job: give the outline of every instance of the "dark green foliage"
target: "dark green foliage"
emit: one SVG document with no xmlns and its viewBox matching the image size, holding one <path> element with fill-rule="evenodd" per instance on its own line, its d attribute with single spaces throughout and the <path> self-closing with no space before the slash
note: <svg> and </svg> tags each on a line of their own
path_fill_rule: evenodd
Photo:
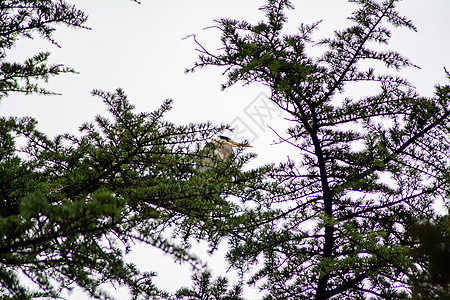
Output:
<svg viewBox="0 0 450 300">
<path fill-rule="evenodd" d="M 0 233 L 0 262 L 1 268 L 0 285 L 2 297 L 33 297 L 37 295 L 58 297 L 62 289 L 77 285 L 83 288 L 93 297 L 108 298 L 101 288 L 102 282 L 112 282 L 128 286 L 136 298 L 166 295 L 151 283 L 152 273 L 141 273 L 134 265 L 124 262 L 124 256 L 136 241 L 153 245 L 174 256 L 176 260 L 190 262 L 197 271 L 203 267 L 203 263 L 188 253 L 186 248 L 169 241 L 166 231 L 170 230 L 187 242 L 192 237 L 201 238 L 208 237 L 214 248 L 221 239 L 226 217 L 238 207 L 224 197 L 254 191 L 251 183 L 261 176 L 262 171 L 239 172 L 240 166 L 252 156 L 242 156 L 235 161 L 223 162 L 207 172 L 199 173 L 194 166 L 202 158 L 198 151 L 205 139 L 223 129 L 208 124 L 177 126 L 162 119 L 165 112 L 170 109 L 171 101 L 167 101 L 155 112 L 133 114 L 133 108 L 122 91 L 114 93 L 94 91 L 94 95 L 101 97 L 107 106 L 112 118 L 97 116 L 96 122 L 83 124 L 80 128 L 81 136 L 62 134 L 51 140 L 37 129 L 34 119 L 0 119 L 0 126 L 3 146 L 0 160 L 1 204 Z M 18 280 L 16 271 L 25 275 L 36 284 L 30 286 Z M 19 155 L 14 141 L 19 137 L 25 141 Z"/>
<path fill-rule="evenodd" d="M 203 46 L 199 59 L 190 71 L 210 65 L 224 67 L 228 80 L 222 87 L 227 88 L 237 82 L 248 84 L 258 82 L 271 88 L 271 99 L 288 113 L 291 124 L 285 138 L 293 147 L 292 161 L 281 165 L 269 174 L 278 185 L 278 190 L 266 193 L 266 199 L 255 202 L 257 209 L 248 209 L 240 217 L 243 223 L 233 234 L 229 259 L 233 265 L 247 270 L 263 256 L 264 264 L 249 281 L 259 284 L 267 294 L 267 299 L 402 299 L 412 296 L 411 278 L 416 274 L 415 260 L 405 242 L 405 230 L 416 220 L 430 220 L 435 214 L 431 206 L 434 201 L 444 201 L 448 188 L 448 155 L 450 149 L 448 123 L 450 114 L 448 86 L 438 87 L 436 97 L 420 97 L 408 81 L 394 74 L 403 68 L 415 66 L 396 51 L 378 50 L 390 40 L 389 26 L 415 29 L 411 22 L 395 10 L 396 1 L 354 0 L 359 7 L 350 18 L 354 23 L 348 28 L 336 31 L 333 37 L 314 42 L 312 33 L 319 23 L 301 25 L 298 34 L 283 35 L 283 26 L 286 21 L 284 10 L 293 7 L 287 0 L 269 0 L 263 9 L 267 19 L 254 25 L 244 21 L 221 19 L 216 22 L 222 30 L 222 52 L 211 53 Z M 346 87 L 359 85 L 379 90 L 374 94 L 358 98 L 350 95 L 342 100 Z M 320 45 L 324 53 L 319 57 L 310 57 L 306 51 L 310 45 Z"/>
<path fill-rule="evenodd" d="M 204 124 L 177 126 L 162 119 L 172 102 L 168 100 L 157 110 L 150 113 L 133 113 L 133 106 L 120 89 L 116 93 L 94 92 L 108 107 L 110 117 L 97 116 L 95 122 L 82 124 L 79 135 L 61 134 L 50 140 L 44 133 L 38 131 L 34 118 L 0 118 L 0 298 L 5 299 L 59 298 L 63 290 L 79 286 L 93 298 L 111 298 L 102 288 L 103 282 L 128 286 L 133 298 L 169 297 L 152 284 L 152 278 L 156 274 L 139 271 L 135 265 L 125 262 L 124 257 L 136 242 L 152 245 L 173 256 L 175 260 L 190 263 L 197 272 L 204 267 L 203 262 L 189 253 L 187 247 L 191 238 L 208 238 L 213 250 L 228 230 L 226 219 L 230 214 L 239 213 L 239 208 L 228 196 L 255 195 L 264 169 L 242 173 L 239 168 L 253 156 L 238 156 L 233 160 L 218 162 L 207 172 L 200 174 L 196 167 L 204 157 L 200 149 L 207 140 L 225 128 Z M 50 53 L 40 53 L 22 63 L 4 61 L 18 39 L 39 36 L 58 46 L 52 35 L 58 24 L 84 29 L 87 16 L 74 6 L 61 1 L 37 1 L 7 0 L 0 2 L 0 99 L 12 92 L 54 94 L 37 85 L 39 80 L 47 81 L 51 76 L 74 71 L 61 65 L 46 65 Z M 184 244 L 178 246 L 170 237 L 179 237 Z M 225 283 L 220 279 L 218 290 Z M 148 264 L 156 263 L 149 257 Z"/>
<path fill-rule="evenodd" d="M 140 273 L 134 266 L 123 261 L 123 253 L 131 238 L 124 237 L 122 246 L 115 241 L 114 237 L 134 228 L 138 221 L 126 212 L 125 201 L 105 189 L 99 189 L 91 193 L 66 194 L 56 187 L 61 184 L 57 177 L 63 173 L 59 168 L 73 147 L 66 148 L 62 147 L 62 137 L 57 137 L 53 143 L 35 129 L 35 121 L 30 118 L 18 120 L 2 118 L 1 123 L 1 134 L 10 145 L 8 153 L 3 153 L 0 161 L 1 165 L 2 215 L 0 219 L 1 244 L 0 249 L 1 256 L 0 260 L 1 268 L 0 284 L 2 297 L 10 296 L 23 299 L 40 296 L 49 297 L 58 297 L 63 287 L 70 287 L 75 283 L 86 289 L 91 295 L 100 297 L 103 293 L 97 288 L 103 281 L 117 281 L 133 287 L 141 280 L 150 281 L 152 274 Z M 30 155 L 29 159 L 20 158 L 16 153 L 13 139 L 20 136 L 26 138 L 27 144 L 21 151 Z M 159 291 L 150 285 L 139 289 L 140 294 L 153 295 Z M 20 282 L 16 276 L 21 273 L 34 282 L 34 286 Z M 75 166 L 71 166 L 71 172 L 81 171 Z"/>
<path fill-rule="evenodd" d="M 12 92 L 22 92 L 27 94 L 35 92 L 42 94 L 55 94 L 47 90 L 39 87 L 35 81 L 40 80 L 47 81 L 50 76 L 54 76 L 62 73 L 74 73 L 73 69 L 65 67 L 61 65 L 50 65 L 44 64 L 50 54 L 46 52 L 42 52 L 28 59 L 22 63 L 5 61 L 7 57 L 7 51 L 11 49 L 18 39 L 23 38 L 32 38 L 37 35 L 45 39 L 58 46 L 57 42 L 53 38 L 53 33 L 55 30 L 55 26 L 59 24 L 77 28 L 87 28 L 83 25 L 87 20 L 87 16 L 81 11 L 63 1 L 44 0 L 40 1 L 6 0 L 2 0 L 0 4 L 0 99 Z"/>
<path fill-rule="evenodd" d="M 450 260 L 448 259 L 450 256 L 450 220 L 448 215 L 441 217 L 437 217 L 433 224 L 432 222 L 427 222 L 420 224 L 413 224 L 410 229 L 411 239 L 409 242 L 413 246 L 411 251 L 416 263 L 420 265 L 415 276 L 411 278 L 413 285 L 413 299 L 450 299 Z"/>
<path fill-rule="evenodd" d="M 193 289 L 183 288 L 178 291 L 175 295 L 176 299 L 195 300 L 243 300 L 242 293 L 242 287 L 239 285 L 234 286 L 231 290 L 228 291 L 228 281 L 226 278 L 220 277 L 215 280 L 211 282 L 211 276 L 210 272 L 203 272 L 205 273 L 193 275 L 194 287 Z"/>
<path fill-rule="evenodd" d="M 313 40 L 313 30 L 320 24 L 301 25 L 297 34 L 284 35 L 285 10 L 294 8 L 287 0 L 269 0 L 263 8 L 267 19 L 256 24 L 226 19 L 216 21 L 222 29 L 223 52 L 211 53 L 205 49 L 192 70 L 211 65 L 224 66 L 228 79 L 223 88 L 238 82 L 247 84 L 259 82 L 272 88 L 271 99 L 289 114 L 291 125 L 284 138 L 293 148 L 292 159 L 274 168 L 268 167 L 242 172 L 241 167 L 254 156 L 238 154 L 232 159 L 213 162 L 214 167 L 202 172 L 197 168 L 207 154 L 200 150 L 208 139 L 224 129 L 210 124 L 193 124 L 178 126 L 162 119 L 171 106 L 170 99 L 152 113 L 136 113 L 123 91 L 92 93 L 104 101 L 111 116 L 97 116 L 94 123 L 82 124 L 79 135 L 61 134 L 52 139 L 38 131 L 34 118 L 0 118 L 0 297 L 4 299 L 59 298 L 63 290 L 79 286 L 95 298 L 110 298 L 102 288 L 103 282 L 128 286 L 133 298 L 171 297 L 152 284 L 153 273 L 140 272 L 135 265 L 125 262 L 124 257 L 136 242 L 152 245 L 172 255 L 175 260 L 191 263 L 196 271 L 203 269 L 203 263 L 187 251 L 193 238 L 208 240 L 212 252 L 226 238 L 232 247 L 227 259 L 245 274 L 261 261 L 249 281 L 260 285 L 265 299 L 392 299 L 444 297 L 448 294 L 448 268 L 440 262 L 448 255 L 448 216 L 437 217 L 431 206 L 433 202 L 447 200 L 450 182 L 448 130 L 450 91 L 449 85 L 436 87 L 436 96 L 429 98 L 418 95 L 409 82 L 393 73 L 405 67 L 415 67 L 410 61 L 395 51 L 371 50 L 376 43 L 380 49 L 390 40 L 389 26 L 415 29 L 411 22 L 397 13 L 394 0 L 384 1 L 364 0 L 352 1 L 360 6 L 351 17 L 354 25 L 335 33 L 334 37 L 318 41 Z M 87 17 L 74 7 L 59 1 L 7 1 L 0 2 L 0 98 L 13 91 L 51 93 L 35 85 L 37 80 L 73 70 L 58 65 L 46 66 L 49 53 L 41 53 L 21 64 L 5 62 L 6 52 L 18 38 L 39 35 L 51 42 L 55 23 L 83 28 Z M 212 279 L 208 272 L 195 272 L 193 289 L 182 288 L 174 297 L 185 299 L 243 299 L 240 284 L 229 289 L 226 278 Z M 379 90 L 375 93 L 343 98 L 346 87 L 360 84 Z M 308 56 L 307 48 L 317 44 L 324 51 L 320 57 Z M 181 245 L 175 243 L 171 238 L 183 241 Z"/>
</svg>

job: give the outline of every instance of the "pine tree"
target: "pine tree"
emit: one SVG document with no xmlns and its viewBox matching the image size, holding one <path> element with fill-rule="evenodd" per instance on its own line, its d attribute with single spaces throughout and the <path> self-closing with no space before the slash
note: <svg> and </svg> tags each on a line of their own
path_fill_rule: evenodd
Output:
<svg viewBox="0 0 450 300">
<path fill-rule="evenodd" d="M 128 286 L 135 297 L 168 296 L 151 283 L 152 273 L 142 273 L 135 266 L 124 261 L 124 256 L 136 242 L 153 245 L 174 256 L 175 260 L 190 262 L 197 271 L 202 270 L 204 263 L 189 253 L 186 245 L 178 245 L 171 241 L 166 231 L 171 230 L 188 243 L 191 237 L 208 238 L 214 248 L 219 243 L 226 217 L 238 207 L 227 196 L 238 195 L 260 177 L 263 171 L 240 172 L 240 168 L 251 156 L 241 156 L 234 161 L 222 162 L 206 172 L 199 172 L 195 166 L 202 160 L 200 146 L 207 138 L 224 129 L 210 124 L 192 124 L 177 126 L 161 119 L 170 108 L 171 100 L 164 102 L 160 109 L 150 113 L 133 113 L 134 108 L 120 89 L 116 93 L 92 92 L 105 102 L 113 119 L 97 115 L 95 123 L 85 123 L 80 128 L 80 135 L 60 134 L 52 140 L 36 129 L 36 121 L 31 118 L 0 118 L 1 151 L 0 162 L 1 209 L 0 226 L 1 237 L 0 246 L 0 294 L 5 298 L 58 297 L 63 289 L 77 285 L 83 288 L 93 297 L 109 297 L 101 288 L 102 282 L 113 282 Z M 18 279 L 19 274 L 27 276 L 34 284 L 30 286 Z M 17 149 L 15 139 L 20 136 L 26 140 L 25 145 Z"/>
<path fill-rule="evenodd" d="M 183 288 L 178 291 L 175 295 L 176 299 L 196 300 L 243 300 L 242 295 L 242 285 L 237 285 L 233 286 L 229 291 L 228 288 L 228 280 L 224 277 L 220 277 L 213 281 L 211 281 L 211 273 L 207 271 L 199 275 L 195 274 L 193 277 L 194 285 L 194 289 Z"/>
<path fill-rule="evenodd" d="M 232 160 L 219 161 L 209 170 L 200 173 L 197 167 L 205 157 L 201 148 L 210 138 L 226 128 L 208 123 L 179 126 L 163 120 L 165 113 L 170 109 L 172 100 L 165 101 L 157 111 L 138 114 L 121 89 L 113 93 L 94 91 L 92 95 L 102 99 L 109 111 L 110 116 L 97 116 L 94 123 L 81 124 L 79 135 L 61 133 L 52 139 L 38 129 L 36 120 L 31 117 L 19 118 L 0 117 L 0 299 L 60 298 L 64 290 L 79 286 L 92 297 L 103 299 L 113 298 L 102 287 L 103 282 L 128 286 L 133 298 L 170 297 L 152 283 L 154 272 L 142 272 L 132 263 L 125 262 L 125 256 L 136 242 L 152 245 L 173 256 L 174 260 L 191 263 L 196 273 L 204 268 L 204 262 L 188 252 L 190 238 L 209 239 L 212 248 L 216 248 L 224 232 L 229 232 L 225 218 L 240 208 L 229 198 L 255 192 L 265 169 L 241 172 L 241 167 L 254 155 L 239 155 Z M 40 79 L 45 81 L 51 76 L 75 71 L 61 65 L 46 65 L 49 53 L 40 53 L 22 63 L 6 62 L 7 53 L 19 38 L 31 38 L 37 34 L 55 44 L 52 34 L 59 23 L 83 29 L 87 18 L 83 12 L 63 1 L 33 1 L 8 0 L 0 2 L 0 97 L 8 96 L 12 92 L 54 94 L 38 85 Z M 171 236 L 180 237 L 184 244 L 175 244 Z M 218 288 L 223 287 L 224 281 L 219 279 Z"/>
<path fill-rule="evenodd" d="M 88 17 L 74 6 L 61 1 L 46 0 L 42 1 L 4 0 L 0 4 L 0 99 L 12 92 L 21 92 L 27 94 L 34 93 L 38 93 L 46 95 L 55 93 L 39 86 L 37 81 L 42 80 L 47 81 L 51 76 L 55 76 L 63 73 L 74 73 L 75 71 L 71 68 L 65 67 L 61 64 L 53 65 L 47 65 L 46 62 L 50 54 L 49 52 L 41 52 L 26 60 L 23 63 L 6 61 L 7 55 L 18 39 L 25 38 L 32 38 L 37 35 L 58 46 L 59 46 L 53 37 L 53 33 L 57 25 L 64 25 L 76 28 L 88 28 L 84 25 Z"/>
<path fill-rule="evenodd" d="M 413 281 L 426 271 L 416 265 L 414 251 L 418 244 L 412 242 L 411 229 L 414 224 L 437 218 L 431 204 L 436 201 L 445 201 L 448 194 L 448 128 L 450 95 L 448 86 L 438 86 L 434 97 L 421 97 L 411 84 L 396 71 L 415 65 L 399 53 L 384 48 L 391 36 L 391 26 L 416 30 L 412 22 L 395 11 L 396 0 L 352 0 L 358 7 L 351 16 L 352 26 L 335 32 L 333 37 L 315 41 L 312 33 L 319 24 L 301 25 L 297 34 L 283 35 L 283 26 L 287 22 L 285 11 L 294 7 L 288 0 L 268 0 L 263 9 L 267 19 L 256 24 L 224 18 L 217 20 L 223 46 L 219 52 L 210 51 L 196 39 L 201 55 L 189 72 L 208 66 L 224 67 L 227 78 L 224 89 L 238 82 L 246 84 L 257 83 L 270 87 L 272 101 L 289 114 L 291 125 L 285 135 L 280 133 L 280 140 L 290 144 L 293 150 L 292 159 L 272 171 L 269 176 L 278 186 L 276 190 L 265 193 L 265 199 L 253 202 L 255 209 L 247 209 L 232 233 L 230 260 L 233 265 L 247 271 L 263 257 L 264 262 L 250 279 L 250 283 L 258 283 L 268 299 L 402 299 L 411 297 Z M 360 97 L 346 94 L 346 87 L 369 86 L 378 92 Z M 323 53 L 318 58 L 308 55 L 308 46 L 321 46 Z"/>
<path fill-rule="evenodd" d="M 415 224 L 410 229 L 410 238 L 409 243 L 412 244 L 411 251 L 415 263 L 420 266 L 421 272 L 417 276 L 412 278 L 412 287 L 413 294 L 412 299 L 450 299 L 450 263 L 448 259 L 450 255 L 450 220 L 448 215 L 437 217 L 431 221 L 427 221 Z"/>
</svg>

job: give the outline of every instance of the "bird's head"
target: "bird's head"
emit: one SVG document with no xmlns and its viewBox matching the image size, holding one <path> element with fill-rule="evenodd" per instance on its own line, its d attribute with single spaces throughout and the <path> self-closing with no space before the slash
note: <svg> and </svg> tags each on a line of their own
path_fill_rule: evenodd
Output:
<svg viewBox="0 0 450 300">
<path fill-rule="evenodd" d="M 233 141 L 229 138 L 225 136 L 218 136 L 214 141 L 219 144 L 228 144 L 232 146 L 233 147 L 252 147 L 252 146 L 245 144 L 238 143 Z"/>
</svg>

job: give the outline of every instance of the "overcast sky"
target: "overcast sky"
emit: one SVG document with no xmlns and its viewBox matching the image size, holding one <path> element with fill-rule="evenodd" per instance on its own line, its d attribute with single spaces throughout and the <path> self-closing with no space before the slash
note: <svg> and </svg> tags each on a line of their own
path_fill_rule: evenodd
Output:
<svg viewBox="0 0 450 300">
<path fill-rule="evenodd" d="M 255 166 L 265 163 L 283 160 L 288 154 L 295 159 L 295 153 L 286 145 L 271 145 L 276 137 L 267 125 L 281 132 L 287 126 L 280 112 L 275 109 L 265 97 L 269 92 L 267 88 L 257 85 L 246 86 L 236 85 L 222 92 L 219 85 L 225 81 L 220 69 L 210 68 L 186 75 L 183 70 L 192 66 L 198 55 L 194 41 L 182 38 L 195 33 L 198 40 L 207 48 L 213 50 L 219 48 L 219 29 L 203 29 L 214 24 L 213 19 L 227 17 L 255 22 L 263 18 L 263 13 L 257 9 L 266 2 L 259 0 L 246 1 L 238 0 L 219 1 L 203 0 L 181 1 L 170 0 L 162 1 L 141 0 L 140 5 L 124 0 L 76 0 L 77 7 L 89 15 L 88 25 L 92 30 L 59 28 L 55 35 L 61 49 L 39 39 L 20 41 L 9 53 L 9 59 L 21 61 L 41 51 L 51 51 L 51 63 L 62 63 L 77 70 L 79 75 L 69 74 L 50 79 L 48 88 L 63 95 L 47 97 L 34 95 L 28 96 L 14 94 L 0 102 L 0 116 L 33 116 L 39 120 L 39 129 L 51 135 L 67 132 L 75 133 L 82 122 L 92 122 L 95 115 L 105 113 L 105 109 L 100 99 L 91 97 L 90 93 L 94 88 L 112 92 L 117 88 L 123 88 L 138 111 L 151 111 L 157 108 L 165 98 L 174 99 L 173 109 L 165 119 L 180 124 L 209 121 L 216 123 L 230 123 L 238 128 L 240 137 L 250 140 L 259 157 L 251 163 Z M 424 96 L 432 96 L 435 83 L 446 84 L 443 67 L 450 69 L 450 35 L 449 0 L 406 0 L 398 5 L 398 11 L 412 19 L 418 29 L 418 33 L 404 29 L 395 31 L 389 47 L 397 50 L 422 68 L 402 71 Z M 316 32 L 317 37 L 325 37 L 349 23 L 346 19 L 356 6 L 344 0 L 318 0 L 314 1 L 292 1 L 296 9 L 288 13 L 289 21 L 286 30 L 293 33 L 302 22 L 308 24 L 318 20 L 324 20 Z M 162 288 L 175 291 L 182 285 L 189 285 L 189 267 L 171 263 L 171 257 L 161 256 L 157 250 L 144 247 L 137 247 L 131 258 L 143 269 L 157 271 L 159 275 L 155 281 Z M 211 264 L 214 275 L 226 275 L 226 265 L 218 254 Z M 246 290 L 247 296 L 253 298 L 256 293 Z"/>
</svg>

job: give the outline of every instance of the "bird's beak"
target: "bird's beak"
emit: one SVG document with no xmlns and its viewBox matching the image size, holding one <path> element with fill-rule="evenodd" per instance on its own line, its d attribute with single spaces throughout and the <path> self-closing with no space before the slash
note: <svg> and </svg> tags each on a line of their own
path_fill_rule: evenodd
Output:
<svg viewBox="0 0 450 300">
<path fill-rule="evenodd" d="M 234 142 L 231 142 L 232 146 L 235 147 L 253 147 L 251 146 L 246 144 L 242 144 Z"/>
</svg>

